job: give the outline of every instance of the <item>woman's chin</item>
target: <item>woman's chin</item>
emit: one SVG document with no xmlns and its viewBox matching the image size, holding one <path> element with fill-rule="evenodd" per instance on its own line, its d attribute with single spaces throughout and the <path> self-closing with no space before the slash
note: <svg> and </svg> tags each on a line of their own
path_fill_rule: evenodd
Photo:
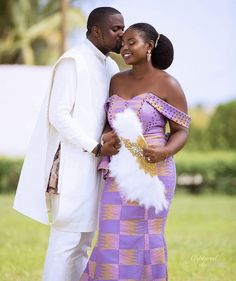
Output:
<svg viewBox="0 0 236 281">
<path fill-rule="evenodd" d="M 130 65 L 134 64 L 132 63 L 134 62 L 130 59 L 124 59 L 125 64 Z"/>
</svg>

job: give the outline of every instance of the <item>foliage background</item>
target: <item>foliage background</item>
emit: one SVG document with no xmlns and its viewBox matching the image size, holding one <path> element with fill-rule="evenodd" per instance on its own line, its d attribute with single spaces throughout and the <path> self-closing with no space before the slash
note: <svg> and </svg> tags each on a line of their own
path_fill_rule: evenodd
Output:
<svg viewBox="0 0 236 281">
<path fill-rule="evenodd" d="M 39 0 L 1 0 L 0 5 L 0 64 L 34 64 L 38 65 L 54 63 L 59 56 L 59 54 L 63 52 L 66 47 L 65 43 L 67 35 L 76 27 L 84 26 L 86 18 L 79 8 L 73 6 L 74 1 L 60 0 L 49 0 L 45 1 Z M 62 16 L 66 13 L 66 18 Z"/>
<path fill-rule="evenodd" d="M 209 192 L 214 192 L 230 194 L 236 194 L 236 144 L 235 140 L 236 124 L 236 100 L 228 103 L 219 105 L 215 110 L 209 113 L 202 108 L 191 109 L 190 113 L 192 120 L 189 137 L 187 144 L 183 151 L 179 152 L 175 157 L 178 178 L 182 178 L 184 180 L 177 180 L 178 187 L 184 187 L 186 191 L 194 193 Z M 22 159 L 6 158 L 0 158 L 0 193 L 7 193 L 15 191 L 22 164 Z M 197 175 L 201 177 L 200 182 L 194 184 L 194 177 Z"/>
</svg>

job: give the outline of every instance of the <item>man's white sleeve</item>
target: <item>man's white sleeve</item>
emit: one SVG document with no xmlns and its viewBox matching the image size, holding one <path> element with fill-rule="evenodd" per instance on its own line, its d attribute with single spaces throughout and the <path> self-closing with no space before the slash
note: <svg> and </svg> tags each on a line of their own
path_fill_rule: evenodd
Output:
<svg viewBox="0 0 236 281">
<path fill-rule="evenodd" d="M 95 148 L 98 143 L 95 140 L 88 137 L 86 133 L 82 130 L 77 121 L 72 118 L 72 110 L 75 102 L 76 96 L 76 68 L 74 59 L 62 59 L 62 60 L 57 67 L 55 73 L 52 89 L 50 102 L 49 107 L 49 121 L 52 125 L 60 134 L 64 138 L 71 143 L 77 145 L 90 152 Z"/>
</svg>

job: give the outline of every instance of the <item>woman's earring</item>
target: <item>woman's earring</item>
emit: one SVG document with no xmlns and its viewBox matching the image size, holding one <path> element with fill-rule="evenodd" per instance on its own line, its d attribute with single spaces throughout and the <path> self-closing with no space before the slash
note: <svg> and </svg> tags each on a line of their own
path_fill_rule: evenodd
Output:
<svg viewBox="0 0 236 281">
<path fill-rule="evenodd" d="M 151 50 L 148 50 L 147 55 L 147 61 L 150 62 L 151 60 Z"/>
</svg>

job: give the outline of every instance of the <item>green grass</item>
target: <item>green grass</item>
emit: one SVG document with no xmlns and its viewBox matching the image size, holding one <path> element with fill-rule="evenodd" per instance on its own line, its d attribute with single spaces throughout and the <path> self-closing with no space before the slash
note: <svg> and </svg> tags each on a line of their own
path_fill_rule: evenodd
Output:
<svg viewBox="0 0 236 281">
<path fill-rule="evenodd" d="M 47 237 L 49 232 L 49 228 L 31 220 L 19 214 L 11 209 L 13 199 L 13 195 L 0 195 L 0 281 L 37 281 L 41 280 L 41 272 L 44 260 L 44 256 L 47 246 Z"/>
<path fill-rule="evenodd" d="M 166 239 L 168 247 L 169 281 L 231 281 L 235 280 L 236 270 L 236 223 L 235 217 L 236 211 L 236 197 L 232 197 L 221 195 L 207 195 L 196 197 L 183 194 L 177 194 L 174 199 L 172 205 L 166 228 Z M 40 281 L 44 258 L 45 251 L 46 251 L 49 228 L 32 221 L 18 214 L 11 209 L 13 195 L 0 195 L 0 281 Z"/>
<path fill-rule="evenodd" d="M 170 215 L 167 222 L 166 234 L 166 238 L 168 246 L 168 258 L 170 281 L 231 281 L 235 280 L 236 268 L 236 222 L 235 218 L 236 210 L 236 197 L 207 195 L 203 196 L 177 195 L 174 199 L 171 208 Z"/>
</svg>

